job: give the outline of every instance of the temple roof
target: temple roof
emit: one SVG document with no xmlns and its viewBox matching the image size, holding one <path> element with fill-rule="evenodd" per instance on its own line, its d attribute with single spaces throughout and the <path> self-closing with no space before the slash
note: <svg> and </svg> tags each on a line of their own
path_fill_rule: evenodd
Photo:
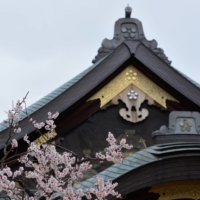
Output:
<svg viewBox="0 0 200 200">
<path fill-rule="evenodd" d="M 57 111 L 61 113 L 72 106 L 79 101 L 86 102 L 96 91 L 96 90 L 101 88 L 128 65 L 131 64 L 146 73 L 146 76 L 154 77 L 154 81 L 157 81 L 157 84 L 163 83 L 168 93 L 173 93 L 178 100 L 182 101 L 183 97 L 192 105 L 200 108 L 200 103 L 199 99 L 200 95 L 200 85 L 195 82 L 170 65 L 171 64 L 165 55 L 163 50 L 157 47 L 157 43 L 155 40 L 149 41 L 145 38 L 141 22 L 134 18 L 130 18 L 126 13 L 126 17 L 118 20 L 115 24 L 115 29 L 114 38 L 111 40 L 104 39 L 97 56 L 95 57 L 94 64 L 75 77 L 27 108 L 30 116 L 38 121 L 44 121 L 44 114 L 50 111 L 55 112 Z M 30 126 L 26 117 L 23 114 L 21 124 L 22 132 L 16 136 L 16 139 L 20 139 L 26 133 L 28 134 L 34 131 L 34 127 Z M 1 123 L 0 126 L 0 136 L 3 140 L 7 137 L 6 130 L 7 127 Z M 0 142 L 0 147 L 1 149 L 4 143 Z"/>
<path fill-rule="evenodd" d="M 122 163 L 117 163 L 108 168 L 97 175 L 98 177 L 102 177 L 106 181 L 110 179 L 114 181 L 116 179 L 124 175 L 129 172 L 145 165 L 149 164 L 153 162 L 159 161 L 163 159 L 169 158 L 170 156 L 174 157 L 176 153 L 177 154 L 180 154 L 182 157 L 185 152 L 187 149 L 187 153 L 189 152 L 198 151 L 198 154 L 200 154 L 200 144 L 198 143 L 167 143 L 169 144 L 164 144 L 156 145 L 149 147 L 139 151 L 124 159 Z M 76 189 L 82 188 L 83 190 L 85 189 L 94 187 L 95 177 L 93 177 L 75 186 Z"/>
</svg>

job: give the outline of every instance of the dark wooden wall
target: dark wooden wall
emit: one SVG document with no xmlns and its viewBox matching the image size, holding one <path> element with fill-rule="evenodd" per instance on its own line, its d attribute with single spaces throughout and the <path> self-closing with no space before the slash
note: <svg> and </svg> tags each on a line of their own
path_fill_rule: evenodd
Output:
<svg viewBox="0 0 200 200">
<path fill-rule="evenodd" d="M 116 138 L 121 136 L 125 134 L 127 130 L 134 130 L 137 137 L 140 137 L 146 141 L 146 145 L 149 146 L 153 145 L 151 137 L 152 132 L 159 129 L 163 125 L 168 125 L 168 120 L 169 112 L 162 110 L 158 107 L 154 106 L 149 106 L 146 101 L 142 104 L 141 108 L 145 108 L 149 110 L 149 116 L 144 120 L 138 123 L 132 123 L 125 120 L 119 115 L 119 110 L 125 107 L 125 103 L 121 102 L 116 106 L 114 105 L 109 107 L 105 110 L 100 110 L 95 113 L 83 122 L 75 127 L 71 130 L 67 132 L 63 135 L 64 139 L 62 145 L 72 150 L 81 156 L 83 149 L 90 149 L 92 154 L 98 151 L 101 151 L 107 146 L 106 141 L 107 136 L 109 131 L 113 133 Z"/>
</svg>

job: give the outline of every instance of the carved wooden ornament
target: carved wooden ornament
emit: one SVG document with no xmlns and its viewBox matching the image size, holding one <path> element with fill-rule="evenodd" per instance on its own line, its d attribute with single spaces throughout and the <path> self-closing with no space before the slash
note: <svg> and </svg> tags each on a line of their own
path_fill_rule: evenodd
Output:
<svg viewBox="0 0 200 200">
<path fill-rule="evenodd" d="M 146 100 L 148 100 L 148 104 L 151 105 L 155 104 L 154 103 L 154 100 L 135 86 L 132 84 L 129 86 L 114 98 L 112 99 L 112 103 L 116 105 L 118 104 L 118 100 L 120 99 L 121 100 L 125 103 L 128 110 L 127 110 L 124 108 L 120 109 L 119 113 L 121 117 L 122 117 L 126 120 L 135 123 L 143 120 L 148 116 L 149 112 L 146 108 L 142 108 L 140 109 L 142 103 Z M 137 93 L 137 98 L 133 99 L 135 98 L 130 99 L 128 93 L 129 95 L 130 91 L 135 91 L 133 92 Z"/>
</svg>

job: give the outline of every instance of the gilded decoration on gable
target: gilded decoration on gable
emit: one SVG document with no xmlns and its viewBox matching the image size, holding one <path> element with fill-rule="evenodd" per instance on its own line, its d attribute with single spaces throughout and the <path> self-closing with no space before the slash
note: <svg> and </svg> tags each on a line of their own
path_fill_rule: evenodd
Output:
<svg viewBox="0 0 200 200">
<path fill-rule="evenodd" d="M 163 107 L 166 108 L 166 100 L 170 100 L 178 102 L 174 97 L 169 94 L 157 85 L 142 73 L 134 67 L 130 65 L 119 74 L 106 85 L 90 98 L 89 100 L 100 99 L 101 103 L 101 108 L 114 98 L 117 95 L 130 85 L 132 84 L 134 85 L 146 94 Z"/>
<path fill-rule="evenodd" d="M 133 70 L 130 70 L 126 72 L 127 80 L 136 80 L 137 76 L 136 78 L 137 74 L 138 73 L 133 72 Z"/>
<path fill-rule="evenodd" d="M 149 192 L 160 194 L 160 196 L 158 200 L 163 200 L 182 199 L 193 199 L 195 200 L 200 199 L 200 181 L 194 181 L 196 180 L 189 181 L 189 180 L 187 181 L 182 181 L 167 183 L 162 184 L 158 185 L 152 187 Z"/>
<path fill-rule="evenodd" d="M 54 130 L 53 130 L 52 134 L 53 133 L 51 138 L 48 133 L 46 133 L 42 135 L 34 141 L 35 144 L 40 145 L 45 143 L 51 139 L 56 137 L 57 135 L 56 131 Z"/>
<path fill-rule="evenodd" d="M 181 121 L 180 121 L 179 125 L 181 126 L 181 130 L 184 132 L 185 131 L 190 132 L 191 131 L 192 123 L 193 122 L 189 122 L 188 119 L 185 118 Z"/>
</svg>

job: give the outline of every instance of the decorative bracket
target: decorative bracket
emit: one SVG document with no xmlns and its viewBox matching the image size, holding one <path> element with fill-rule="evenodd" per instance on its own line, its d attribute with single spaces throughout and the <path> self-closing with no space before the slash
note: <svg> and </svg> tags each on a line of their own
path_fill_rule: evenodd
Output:
<svg viewBox="0 0 200 200">
<path fill-rule="evenodd" d="M 155 104 L 154 103 L 154 100 L 144 93 L 142 91 L 132 84 L 129 86 L 119 94 L 113 99 L 112 98 L 112 103 L 116 105 L 120 102 L 118 102 L 119 99 L 123 101 L 128 109 L 122 108 L 119 112 L 120 116 L 124 118 L 126 121 L 130 121 L 131 122 L 136 123 L 143 120 L 149 115 L 149 111 L 145 108 L 141 108 L 141 104 L 146 100 L 148 100 L 148 104 L 151 105 Z M 129 93 L 133 95 L 133 98 L 130 99 L 131 96 L 128 97 L 127 94 L 129 94 Z M 133 92 L 128 92 L 131 91 Z M 134 111 L 133 109 L 134 107 Z M 135 95 L 136 94 L 138 95 Z"/>
</svg>

